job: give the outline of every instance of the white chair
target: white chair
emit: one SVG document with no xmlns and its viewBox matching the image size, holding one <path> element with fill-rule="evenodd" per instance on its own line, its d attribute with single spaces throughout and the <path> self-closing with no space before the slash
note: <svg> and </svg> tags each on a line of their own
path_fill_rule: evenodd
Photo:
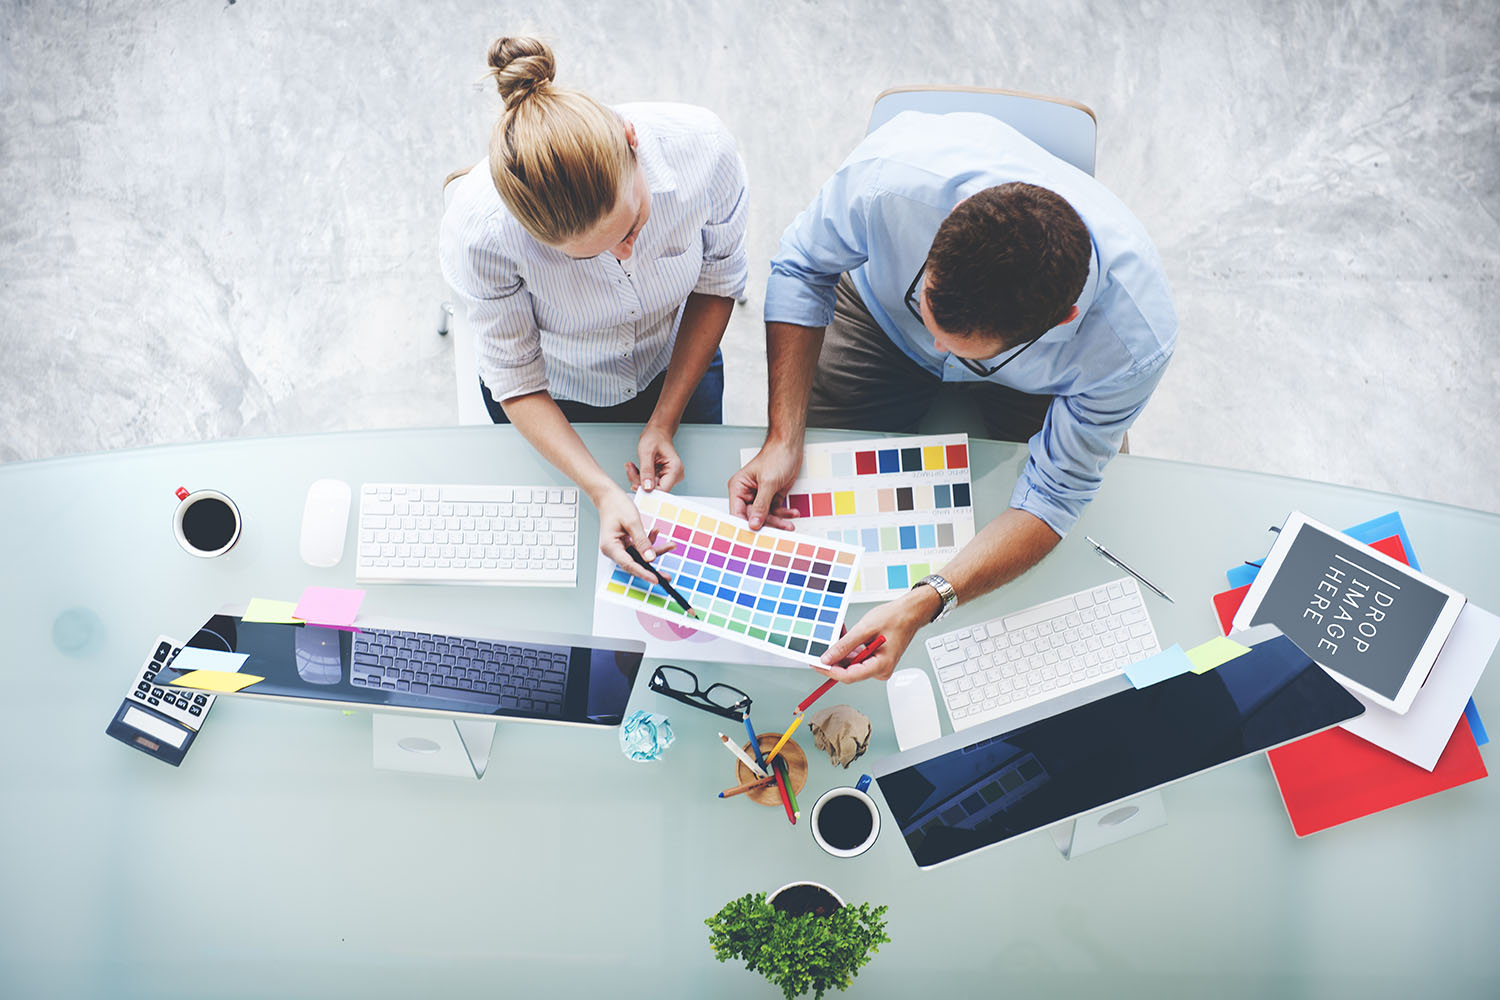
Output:
<svg viewBox="0 0 1500 1000">
<path fill-rule="evenodd" d="M 918 86 L 885 90 L 876 98 L 867 131 L 872 131 L 902 111 L 918 111 L 930 113 L 977 112 L 990 115 L 1005 122 L 1054 155 L 1092 175 L 1095 163 L 1096 118 L 1092 110 L 1083 104 L 1059 98 L 1008 90 L 968 87 Z"/>
<path fill-rule="evenodd" d="M 449 336 L 453 346 L 455 387 L 459 425 L 483 425 L 493 423 L 482 399 L 477 366 L 477 356 L 473 333 L 466 316 L 456 315 L 452 302 L 444 301 L 439 308 L 438 334 Z M 443 186 L 445 211 L 450 202 L 456 182 L 468 173 L 471 167 L 465 167 L 448 175 Z"/>
</svg>

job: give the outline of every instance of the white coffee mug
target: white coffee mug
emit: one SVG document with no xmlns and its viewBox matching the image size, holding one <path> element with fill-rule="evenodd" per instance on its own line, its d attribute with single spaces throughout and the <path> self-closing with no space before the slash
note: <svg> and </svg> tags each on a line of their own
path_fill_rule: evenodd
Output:
<svg viewBox="0 0 1500 1000">
<path fill-rule="evenodd" d="M 239 509 L 229 497 L 215 490 L 208 489 L 190 492 L 180 487 L 174 492 L 180 501 L 174 515 L 174 534 L 179 545 L 191 555 L 207 558 L 218 556 L 228 551 L 237 541 L 241 532 L 241 519 Z"/>
<path fill-rule="evenodd" d="M 875 802 L 865 791 L 871 783 L 870 775 L 863 775 L 855 787 L 842 786 L 833 788 L 820 795 L 813 808 L 809 825 L 813 838 L 823 850 L 836 857 L 847 858 L 863 854 L 876 842 L 880 828 L 880 812 Z M 828 823 L 827 837 L 823 828 L 825 819 L 838 821 Z M 824 817 L 825 810 L 832 810 Z"/>
</svg>

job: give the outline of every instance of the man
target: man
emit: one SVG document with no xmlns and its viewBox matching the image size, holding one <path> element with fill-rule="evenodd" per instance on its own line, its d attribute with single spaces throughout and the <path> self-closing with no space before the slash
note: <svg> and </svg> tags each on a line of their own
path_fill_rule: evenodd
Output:
<svg viewBox="0 0 1500 1000">
<path fill-rule="evenodd" d="M 846 681 L 889 677 L 919 628 L 1013 579 L 1038 562 L 1072 527 L 1165 369 L 1176 340 L 1176 318 L 1160 261 L 1141 224 L 1099 183 L 986 114 L 906 112 L 867 136 L 784 234 L 767 288 L 765 311 L 770 389 L 767 439 L 758 455 L 728 481 L 731 509 L 753 525 L 791 526 L 784 494 L 800 467 L 806 425 L 910 431 L 940 391 L 974 394 L 994 438 L 1029 442 L 1029 457 L 1005 512 L 981 529 L 944 569 L 866 615 L 822 656 L 824 675 Z M 882 650 L 855 668 L 833 666 L 880 633 L 887 638 Z"/>
</svg>

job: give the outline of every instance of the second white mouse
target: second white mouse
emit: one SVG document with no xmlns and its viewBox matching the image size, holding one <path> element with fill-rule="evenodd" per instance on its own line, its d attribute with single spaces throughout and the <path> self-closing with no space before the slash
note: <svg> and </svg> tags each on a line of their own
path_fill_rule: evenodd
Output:
<svg viewBox="0 0 1500 1000">
<path fill-rule="evenodd" d="M 932 683 L 926 671 L 918 668 L 904 668 L 894 672 L 887 682 L 887 692 L 898 748 L 903 751 L 941 737 L 941 727 Z"/>
<path fill-rule="evenodd" d="M 322 568 L 335 566 L 341 561 L 345 544 L 352 493 L 350 486 L 341 480 L 321 479 L 312 483 L 307 492 L 302 518 L 299 545 L 300 557 L 310 565 Z"/>
</svg>

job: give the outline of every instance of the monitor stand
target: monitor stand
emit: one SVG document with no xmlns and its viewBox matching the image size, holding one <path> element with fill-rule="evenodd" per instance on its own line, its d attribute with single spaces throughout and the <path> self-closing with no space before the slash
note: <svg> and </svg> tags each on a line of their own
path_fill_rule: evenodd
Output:
<svg viewBox="0 0 1500 1000">
<path fill-rule="evenodd" d="M 1066 860 L 1073 858 L 1165 825 L 1167 821 L 1163 799 L 1160 790 L 1154 790 L 1136 797 L 1056 825 L 1047 829 L 1055 845 Z"/>
<path fill-rule="evenodd" d="M 373 762 L 376 769 L 410 773 L 479 779 L 483 777 L 491 752 L 496 723 L 473 720 L 460 720 L 391 713 L 373 713 L 372 718 Z"/>
</svg>

